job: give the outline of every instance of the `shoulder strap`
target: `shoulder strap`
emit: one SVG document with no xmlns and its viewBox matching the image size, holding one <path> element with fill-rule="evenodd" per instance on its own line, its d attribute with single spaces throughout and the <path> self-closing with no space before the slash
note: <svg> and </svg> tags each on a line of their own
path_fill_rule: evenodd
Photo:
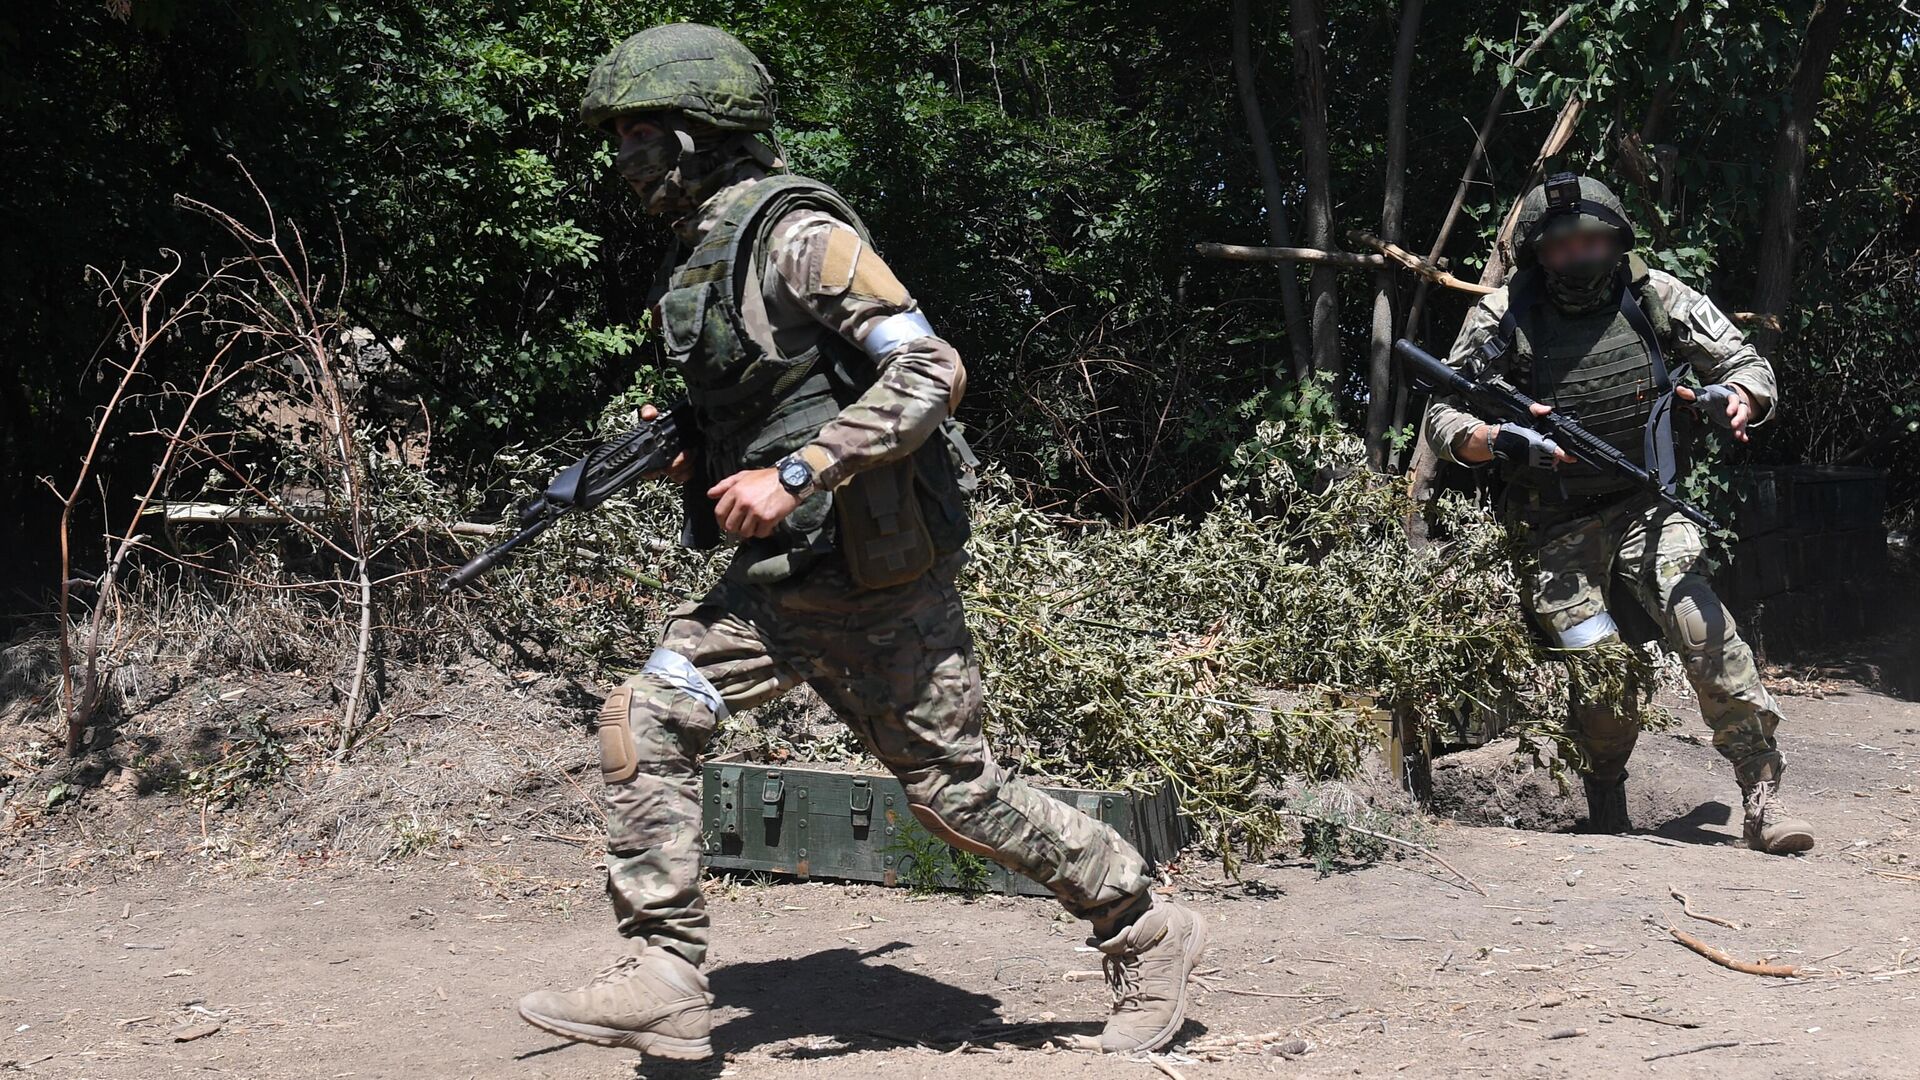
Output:
<svg viewBox="0 0 1920 1080">
<path fill-rule="evenodd" d="M 1618 272 L 1621 280 L 1620 301 L 1622 315 L 1643 340 L 1649 353 L 1652 379 L 1656 395 L 1643 435 L 1643 457 L 1669 494 L 1675 489 L 1677 465 L 1672 433 L 1672 416 L 1675 398 L 1673 373 L 1667 366 L 1660 334 L 1646 308 L 1646 295 L 1651 293 L 1645 265 L 1635 257 L 1623 261 Z"/>
<path fill-rule="evenodd" d="M 1509 304 L 1494 332 L 1480 347 L 1478 361 L 1482 369 L 1511 355 L 1517 345 L 1520 321 L 1538 300 L 1541 288 L 1538 276 L 1529 270 L 1521 270 L 1509 284 Z"/>
</svg>

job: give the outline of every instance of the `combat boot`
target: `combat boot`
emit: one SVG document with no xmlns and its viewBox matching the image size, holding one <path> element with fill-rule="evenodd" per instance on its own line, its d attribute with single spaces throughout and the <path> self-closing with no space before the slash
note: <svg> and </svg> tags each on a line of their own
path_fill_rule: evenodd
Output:
<svg viewBox="0 0 1920 1080">
<path fill-rule="evenodd" d="M 1806 851 L 1814 847 L 1815 839 L 1809 822 L 1790 816 L 1782 801 L 1779 788 L 1783 765 L 1777 755 L 1757 769 L 1751 777 L 1742 779 L 1744 802 L 1744 838 L 1750 848 L 1772 854 L 1788 854 Z"/>
<path fill-rule="evenodd" d="M 1625 782 L 1628 776 L 1623 772 L 1617 778 L 1605 779 L 1583 774 L 1582 779 L 1589 811 L 1588 831 L 1601 834 L 1623 834 L 1631 829 L 1627 806 Z"/>
<path fill-rule="evenodd" d="M 1156 898 L 1151 908 L 1125 929 L 1107 940 L 1090 940 L 1106 957 L 1103 964 L 1114 999 L 1111 1015 L 1096 1043 L 1102 1052 L 1126 1054 L 1156 1050 L 1170 1043 L 1184 1022 L 1188 1000 L 1190 976 L 1207 942 L 1205 921 L 1186 908 Z"/>
<path fill-rule="evenodd" d="M 652 1056 L 678 1060 L 701 1060 L 712 1056 L 710 1039 L 712 999 L 705 976 L 674 952 L 650 948 L 639 954 L 623 956 L 579 989 L 567 992 L 541 991 L 526 995 L 519 1002 L 519 1014 L 530 1024 L 564 1038 L 605 1046 L 624 1047 Z"/>
</svg>

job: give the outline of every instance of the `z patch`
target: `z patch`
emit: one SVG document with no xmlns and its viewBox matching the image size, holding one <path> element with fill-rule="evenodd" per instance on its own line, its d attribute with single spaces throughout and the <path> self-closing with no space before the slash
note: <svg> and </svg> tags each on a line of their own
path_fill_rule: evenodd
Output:
<svg viewBox="0 0 1920 1080">
<path fill-rule="evenodd" d="M 1695 330 L 1710 340 L 1718 341 L 1732 333 L 1734 328 L 1727 318 L 1710 299 L 1703 296 L 1695 304 L 1689 313 L 1689 321 Z"/>
</svg>

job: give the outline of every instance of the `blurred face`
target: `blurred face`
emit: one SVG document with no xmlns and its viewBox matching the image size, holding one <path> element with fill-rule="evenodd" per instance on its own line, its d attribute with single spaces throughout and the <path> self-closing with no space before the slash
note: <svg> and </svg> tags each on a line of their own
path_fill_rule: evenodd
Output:
<svg viewBox="0 0 1920 1080">
<path fill-rule="evenodd" d="M 668 134 L 667 130 L 652 119 L 644 116 L 621 116 L 614 121 L 614 130 L 623 150 L 630 145 L 662 138 Z"/>
<path fill-rule="evenodd" d="M 1618 239 L 1612 230 L 1577 230 L 1550 234 L 1540 239 L 1535 252 L 1542 266 L 1551 272 L 1561 272 L 1608 263 L 1619 258 Z"/>
<path fill-rule="evenodd" d="M 617 117 L 613 123 L 614 133 L 620 142 L 615 167 L 642 198 L 647 213 L 655 214 L 676 214 L 686 210 L 678 185 L 669 181 L 669 176 L 680 161 L 681 148 L 675 134 L 653 117 L 637 115 Z"/>
</svg>

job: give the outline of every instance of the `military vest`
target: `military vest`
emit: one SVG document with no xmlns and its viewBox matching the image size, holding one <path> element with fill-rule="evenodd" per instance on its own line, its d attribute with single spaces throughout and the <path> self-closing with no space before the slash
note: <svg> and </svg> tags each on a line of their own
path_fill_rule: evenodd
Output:
<svg viewBox="0 0 1920 1080">
<path fill-rule="evenodd" d="M 760 179 L 732 197 L 703 239 L 672 271 L 656 308 L 668 358 L 685 382 L 699 431 L 700 451 L 693 486 L 703 489 L 738 471 L 770 467 L 805 444 L 875 382 L 875 366 L 862 350 L 832 332 L 821 331 L 810 348 L 791 356 L 767 351 L 748 333 L 741 309 L 752 266 L 764 271 L 768 241 L 775 224 L 796 210 L 821 210 L 850 225 L 870 246 L 870 234 L 849 205 L 830 187 L 802 177 L 783 174 Z M 747 541 L 733 571 L 756 583 L 783 580 L 841 549 L 856 580 L 872 588 L 901 583 L 921 574 L 939 556 L 961 549 L 969 533 L 965 498 L 945 439 L 935 437 L 906 459 L 859 474 L 837 492 L 817 491 L 790 515 L 772 537 Z M 690 535 L 718 530 L 689 528 Z"/>
<path fill-rule="evenodd" d="M 1665 366 L 1663 345 L 1673 340 L 1669 315 L 1648 282 L 1645 264 L 1631 257 L 1622 284 L 1623 302 L 1590 313 L 1570 315 L 1545 300 L 1538 268 L 1527 268 L 1516 275 L 1509 288 L 1512 341 L 1508 378 L 1536 398 L 1569 417 L 1643 467 L 1664 454 L 1669 477 L 1679 467 L 1666 418 L 1670 413 L 1672 374 Z M 1556 469 L 1533 469 L 1509 464 L 1506 477 L 1547 502 L 1588 503 L 1633 488 L 1631 482 L 1583 464 L 1562 464 Z"/>
</svg>

